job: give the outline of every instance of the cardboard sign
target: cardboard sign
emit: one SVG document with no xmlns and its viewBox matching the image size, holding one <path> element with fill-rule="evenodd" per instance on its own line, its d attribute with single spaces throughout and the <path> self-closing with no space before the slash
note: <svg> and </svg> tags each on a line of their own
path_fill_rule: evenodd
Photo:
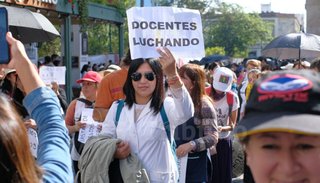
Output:
<svg viewBox="0 0 320 183">
<path fill-rule="evenodd" d="M 178 58 L 201 58 L 205 56 L 202 29 L 201 17 L 198 10 L 194 10 L 181 8 L 167 7 L 134 7 L 127 10 L 130 50 L 132 59 L 141 58 L 158 58 L 159 54 L 156 52 L 156 48 L 161 47 L 166 47 Z"/>
<path fill-rule="evenodd" d="M 86 142 L 90 137 L 99 135 L 99 134 L 101 130 L 101 123 L 96 122 L 92 119 L 93 109 L 88 108 L 84 108 L 81 115 L 81 121 L 86 123 L 86 127 L 79 130 L 79 134 L 78 141 L 83 143 L 87 143 Z"/>
<path fill-rule="evenodd" d="M 37 133 L 34 129 L 30 128 L 28 128 L 27 131 L 28 136 L 29 140 L 30 147 L 31 153 L 35 158 L 37 158 L 38 142 L 38 138 Z"/>
<path fill-rule="evenodd" d="M 186 156 L 179 158 L 178 157 L 178 161 L 177 165 L 178 163 L 179 178 L 178 183 L 185 183 L 186 181 L 186 173 L 187 165 L 188 157 L 188 153 Z"/>
<path fill-rule="evenodd" d="M 55 67 L 47 66 L 41 66 L 39 70 L 39 74 L 41 79 L 43 80 L 45 84 L 52 84 L 50 83 L 54 81 L 56 82 L 60 85 L 65 85 L 65 79 L 66 67 L 64 66 Z"/>
</svg>

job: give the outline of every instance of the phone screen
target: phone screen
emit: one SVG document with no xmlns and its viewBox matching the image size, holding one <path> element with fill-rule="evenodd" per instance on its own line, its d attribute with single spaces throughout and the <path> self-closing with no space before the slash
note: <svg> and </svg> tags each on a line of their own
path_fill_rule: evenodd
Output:
<svg viewBox="0 0 320 183">
<path fill-rule="evenodd" d="M 6 8 L 2 8 L 1 6 L 0 11 L 0 64 L 5 64 L 9 63 L 10 59 L 9 46 L 6 40 L 6 34 L 8 31 L 8 16 Z"/>
</svg>

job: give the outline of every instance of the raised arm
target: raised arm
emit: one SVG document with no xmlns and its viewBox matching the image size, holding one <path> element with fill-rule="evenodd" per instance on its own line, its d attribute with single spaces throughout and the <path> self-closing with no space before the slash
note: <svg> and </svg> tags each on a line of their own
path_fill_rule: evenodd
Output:
<svg viewBox="0 0 320 183">
<path fill-rule="evenodd" d="M 22 43 L 12 37 L 11 33 L 7 33 L 7 40 L 10 46 L 11 56 L 10 62 L 7 67 L 16 69 L 17 74 L 21 80 L 22 84 L 27 95 L 24 100 L 24 104 L 32 118 L 37 122 L 38 128 L 38 137 L 39 141 L 38 150 L 38 163 L 44 170 L 43 182 L 73 182 L 73 176 L 71 164 L 71 160 L 69 150 L 69 137 L 60 110 L 60 105 L 55 93 L 51 89 L 46 87 L 39 76 L 36 69 L 32 63 L 28 58 Z"/>
</svg>

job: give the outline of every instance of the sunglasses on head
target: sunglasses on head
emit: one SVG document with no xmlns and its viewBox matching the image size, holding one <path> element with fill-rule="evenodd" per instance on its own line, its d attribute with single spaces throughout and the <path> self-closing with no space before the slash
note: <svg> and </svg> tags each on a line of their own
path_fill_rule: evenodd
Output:
<svg viewBox="0 0 320 183">
<path fill-rule="evenodd" d="M 145 72 L 147 73 L 143 73 L 144 77 L 149 81 L 153 81 L 155 78 L 155 74 L 152 72 Z M 133 81 L 137 81 L 141 80 L 142 76 L 142 73 L 136 72 L 131 75 L 131 78 Z"/>
</svg>

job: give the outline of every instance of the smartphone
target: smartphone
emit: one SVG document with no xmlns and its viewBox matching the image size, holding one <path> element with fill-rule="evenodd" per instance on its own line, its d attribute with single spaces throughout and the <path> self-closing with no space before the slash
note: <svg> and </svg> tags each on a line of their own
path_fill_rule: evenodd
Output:
<svg viewBox="0 0 320 183">
<path fill-rule="evenodd" d="M 6 8 L 0 7 L 0 64 L 8 64 L 10 60 L 10 52 L 8 43 L 6 39 L 6 34 L 8 31 L 8 14 Z"/>
</svg>

